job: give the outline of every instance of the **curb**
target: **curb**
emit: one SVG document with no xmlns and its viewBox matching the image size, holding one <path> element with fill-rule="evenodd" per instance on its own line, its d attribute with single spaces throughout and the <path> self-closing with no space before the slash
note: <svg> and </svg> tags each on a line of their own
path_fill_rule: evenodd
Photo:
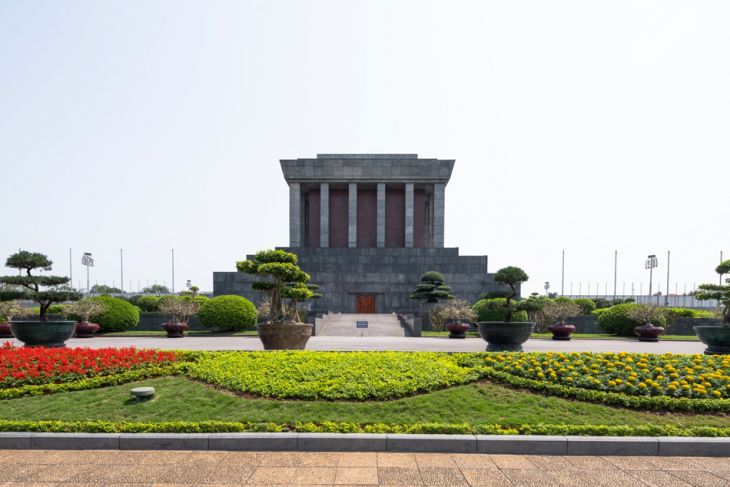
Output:
<svg viewBox="0 0 730 487">
<path fill-rule="evenodd" d="M 471 453 L 541 455 L 696 456 L 730 457 L 730 438 L 678 437 L 615 437 L 569 436 L 481 435 L 373 434 L 300 433 L 199 433 L 183 434 L 151 433 L 133 434 L 0 432 L 0 449 L 15 450 L 23 449 L 52 450 L 156 450 L 241 451 L 373 451 Z"/>
</svg>

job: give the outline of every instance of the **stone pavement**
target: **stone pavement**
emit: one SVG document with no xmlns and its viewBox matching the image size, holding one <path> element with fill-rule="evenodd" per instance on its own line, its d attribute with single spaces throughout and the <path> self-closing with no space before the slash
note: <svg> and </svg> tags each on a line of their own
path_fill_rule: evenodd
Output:
<svg viewBox="0 0 730 487">
<path fill-rule="evenodd" d="M 459 339 L 414 337 L 339 337 L 326 336 L 310 338 L 306 349 L 315 350 L 385 350 L 469 352 L 485 350 L 486 342 L 478 338 Z M 263 350 L 261 343 L 257 336 L 187 336 L 181 339 L 169 339 L 165 337 L 101 337 L 89 339 L 71 339 L 66 344 L 71 347 L 125 347 L 198 350 Z M 548 339 L 530 339 L 524 346 L 525 351 L 563 351 L 622 352 L 681 353 L 702 353 L 705 347 L 700 341 L 661 341 L 657 343 L 639 342 L 635 340 L 585 340 L 555 341 Z M 16 346 L 21 346 L 22 342 L 14 341 Z"/>
<path fill-rule="evenodd" d="M 264 485 L 347 485 L 458 486 L 555 486 L 730 486 L 730 459 L 699 457 L 607 457 L 571 456 L 561 457 L 509 455 L 413 453 L 219 452 L 158 451 L 6 451 L 0 451 L 6 467 L 0 470 L 0 485 L 76 486 L 87 485 L 117 486 Z"/>
</svg>

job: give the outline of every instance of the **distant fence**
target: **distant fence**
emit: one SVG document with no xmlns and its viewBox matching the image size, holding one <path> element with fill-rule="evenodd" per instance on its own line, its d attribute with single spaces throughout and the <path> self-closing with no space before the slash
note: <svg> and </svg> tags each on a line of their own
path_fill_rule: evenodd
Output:
<svg viewBox="0 0 730 487">
<path fill-rule="evenodd" d="M 605 299 L 610 301 L 616 299 L 632 299 L 638 303 L 653 304 L 659 306 L 663 306 L 667 305 L 667 299 L 669 307 L 679 307 L 705 309 L 713 309 L 719 307 L 719 303 L 715 300 L 699 300 L 690 295 L 651 295 L 592 295 L 566 295 L 567 297 L 574 298 Z"/>
</svg>

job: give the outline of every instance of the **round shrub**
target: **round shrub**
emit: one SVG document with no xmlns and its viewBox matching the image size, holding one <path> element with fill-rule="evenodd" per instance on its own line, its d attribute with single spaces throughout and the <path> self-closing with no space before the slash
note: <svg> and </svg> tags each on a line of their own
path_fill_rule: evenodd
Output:
<svg viewBox="0 0 730 487">
<path fill-rule="evenodd" d="M 592 299 L 588 298 L 577 298 L 573 300 L 576 305 L 580 306 L 582 315 L 588 315 L 592 313 L 596 308 L 596 303 Z"/>
<path fill-rule="evenodd" d="M 139 307 L 142 312 L 159 312 L 159 308 L 161 297 L 153 295 L 142 295 L 137 298 L 135 304 Z"/>
<path fill-rule="evenodd" d="M 506 298 L 491 298 L 477 301 L 473 306 L 474 311 L 477 313 L 477 321 L 504 321 L 506 317 Z M 528 315 L 526 311 L 513 311 L 512 318 L 512 322 L 525 322 L 529 320 Z"/>
<path fill-rule="evenodd" d="M 203 303 L 199 312 L 199 318 L 202 325 L 208 328 L 216 328 L 227 331 L 234 331 L 243 330 L 247 328 L 251 328 L 257 323 L 257 312 L 255 306 L 248 300 L 240 296 L 234 295 L 222 295 L 210 299 Z"/>
<path fill-rule="evenodd" d="M 100 325 L 102 331 L 123 331 L 128 329 L 137 325 L 139 321 L 139 308 L 125 300 L 110 296 L 104 295 L 88 299 L 103 303 L 106 309 L 103 313 L 91 317 L 91 321 Z"/>
<path fill-rule="evenodd" d="M 634 328 L 644 324 L 636 320 L 629 318 L 628 314 L 630 310 L 639 306 L 633 303 L 615 305 L 607 309 L 600 314 L 597 321 L 598 325 L 607 333 L 626 336 L 634 336 Z M 665 317 L 660 315 L 651 322 L 656 326 L 663 326 L 667 323 Z"/>
</svg>

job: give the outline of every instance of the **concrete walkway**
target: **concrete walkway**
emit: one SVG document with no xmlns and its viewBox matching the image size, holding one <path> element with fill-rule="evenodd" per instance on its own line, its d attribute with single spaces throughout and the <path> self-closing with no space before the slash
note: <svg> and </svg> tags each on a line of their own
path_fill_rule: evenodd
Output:
<svg viewBox="0 0 730 487">
<path fill-rule="evenodd" d="M 396 315 L 392 314 L 345 314 L 333 313 L 325 316 L 322 320 L 322 324 L 317 331 L 317 336 L 360 337 L 405 337 L 405 332 Z M 357 328 L 355 324 L 362 321 L 367 322 L 367 328 Z"/>
<path fill-rule="evenodd" d="M 0 451 L 8 466 L 0 470 L 0 484 L 5 485 L 56 485 L 63 486 L 102 485 L 159 486 L 175 487 L 186 485 L 327 485 L 492 486 L 679 486 L 730 486 L 730 460 L 723 458 L 691 457 L 563 457 L 510 455 L 413 453 L 226 452 L 157 451 Z"/>
<path fill-rule="evenodd" d="M 455 352 L 485 351 L 486 343 L 478 338 L 459 339 L 414 337 L 340 337 L 319 336 L 310 338 L 306 349 L 315 350 L 335 350 L 339 351 L 360 350 L 444 351 Z M 263 350 L 261 343 L 257 336 L 190 336 L 180 339 L 169 339 L 165 337 L 102 337 L 87 339 L 71 339 L 66 344 L 71 347 L 90 347 L 94 348 L 113 347 L 125 347 L 196 350 Z M 555 341 L 547 339 L 531 339 L 523 346 L 526 351 L 600 352 L 677 353 L 698 354 L 703 352 L 705 347 L 700 341 L 663 341 L 656 343 L 647 343 L 634 340 L 585 340 Z M 13 341 L 15 345 L 22 346 L 21 342 Z"/>
</svg>

